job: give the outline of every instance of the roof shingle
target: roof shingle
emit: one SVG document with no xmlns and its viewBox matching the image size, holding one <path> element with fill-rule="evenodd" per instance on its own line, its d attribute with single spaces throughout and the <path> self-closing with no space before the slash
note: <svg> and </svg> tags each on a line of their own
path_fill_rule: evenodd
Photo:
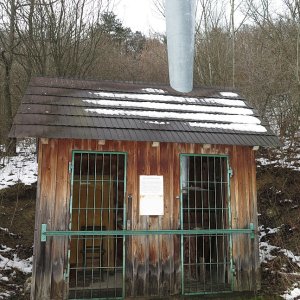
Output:
<svg viewBox="0 0 300 300">
<path fill-rule="evenodd" d="M 224 89 L 198 88 L 187 94 L 180 94 L 165 86 L 114 82 L 106 81 L 88 81 L 53 78 L 33 78 L 30 83 L 17 113 L 10 133 L 10 137 L 86 138 L 95 139 L 175 142 L 210 144 L 220 144 L 274 146 L 280 145 L 278 138 L 274 135 L 267 124 L 262 121 L 257 113 L 244 99 L 234 92 L 224 91 Z"/>
</svg>

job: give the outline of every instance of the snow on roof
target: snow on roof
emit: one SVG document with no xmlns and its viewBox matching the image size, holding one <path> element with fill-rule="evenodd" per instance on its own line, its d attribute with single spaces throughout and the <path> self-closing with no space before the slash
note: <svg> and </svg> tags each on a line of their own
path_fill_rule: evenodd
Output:
<svg viewBox="0 0 300 300">
<path fill-rule="evenodd" d="M 145 94 L 129 93 L 118 93 L 108 92 L 91 92 L 89 93 L 100 98 L 107 98 L 128 99 L 135 100 L 133 99 L 142 100 L 154 101 L 165 102 L 173 102 L 190 103 L 201 104 L 199 103 L 206 104 L 220 104 L 226 106 L 233 106 L 231 107 L 237 106 L 246 107 L 245 101 L 240 100 L 236 100 L 221 98 L 209 98 L 211 97 L 206 98 L 184 97 L 169 95 Z"/>
<path fill-rule="evenodd" d="M 32 272 L 32 257 L 24 260 L 17 257 L 17 254 L 13 254 L 13 258 L 11 259 L 5 257 L 0 254 L 0 268 L 6 270 L 13 268 L 17 269 L 24 273 L 28 273 L 28 274 Z"/>
<path fill-rule="evenodd" d="M 259 124 L 262 122 L 257 118 L 252 116 L 238 115 L 226 115 L 216 114 L 194 113 L 187 113 L 183 112 L 183 113 L 164 111 L 155 111 L 135 110 L 113 109 L 107 109 L 99 108 L 93 109 L 94 108 L 89 108 L 84 110 L 87 112 L 96 113 L 100 115 L 109 115 L 124 116 L 147 117 L 155 118 L 160 119 L 166 119 L 189 120 L 193 120 L 198 121 L 202 120 L 209 121 L 216 121 L 232 123 L 245 124 Z"/>
<path fill-rule="evenodd" d="M 107 105 L 121 107 L 143 108 L 147 109 L 152 108 L 152 109 L 165 110 L 185 111 L 206 112 L 222 114 L 224 113 L 228 114 L 249 115 L 253 115 L 253 111 L 249 108 L 230 107 L 204 106 L 197 105 L 177 104 L 168 103 L 146 102 L 123 101 L 109 100 L 101 99 L 99 100 L 83 100 L 83 102 L 99 105 Z"/>
<path fill-rule="evenodd" d="M 90 92 L 93 96 L 101 99 L 83 99 L 83 103 L 92 104 L 98 108 L 85 108 L 85 112 L 103 115 L 130 117 L 145 118 L 144 122 L 150 124 L 155 124 L 164 125 L 166 120 L 191 121 L 184 124 L 192 127 L 207 128 L 244 132 L 263 133 L 268 131 L 262 124 L 260 120 L 254 114 L 254 110 L 247 106 L 243 100 L 211 97 L 203 98 L 180 96 L 157 94 L 165 91 L 151 88 L 145 88 L 141 90 L 149 94 L 141 93 L 134 93 L 112 92 L 103 91 L 97 92 Z M 239 96 L 237 93 L 229 92 L 220 92 L 221 97 L 231 97 L 235 98 Z M 147 121 L 147 117 L 157 119 L 157 121 Z"/>
<path fill-rule="evenodd" d="M 162 89 L 145 88 L 140 90 L 147 93 L 155 93 L 162 94 L 166 92 Z"/>
<path fill-rule="evenodd" d="M 236 93 L 230 92 L 220 92 L 221 96 L 228 97 L 238 97 L 240 96 Z"/>
<path fill-rule="evenodd" d="M 151 124 L 164 125 L 169 124 L 169 122 L 154 121 L 149 121 L 148 119 L 147 121 L 143 121 L 147 124 Z"/>
<path fill-rule="evenodd" d="M 158 119 L 157 121 L 149 121 L 145 120 L 145 123 L 159 124 L 163 125 L 166 120 L 185 120 L 196 121 L 184 123 L 192 127 L 217 129 L 259 133 L 267 132 L 267 129 L 262 125 L 260 119 L 254 116 L 253 110 L 242 100 L 238 99 L 217 98 L 213 97 L 201 98 L 181 96 L 154 94 L 152 93 L 161 93 L 165 91 L 149 88 L 145 88 L 141 90 L 150 94 L 127 93 L 117 92 L 89 92 L 93 95 L 102 99 L 83 99 L 84 102 L 99 106 L 99 108 L 86 108 L 85 111 L 89 113 L 96 113 L 100 115 L 125 116 L 131 116 L 141 118 L 146 118 L 148 117 Z M 236 93 L 228 92 L 220 92 L 221 97 L 231 97 L 236 98 L 240 96 Z"/>
<path fill-rule="evenodd" d="M 267 131 L 265 127 L 261 125 L 255 124 L 229 124 L 209 123 L 199 123 L 189 122 L 189 125 L 193 127 L 213 128 L 218 128 L 226 130 L 244 131 L 247 132 L 265 132 Z"/>
</svg>

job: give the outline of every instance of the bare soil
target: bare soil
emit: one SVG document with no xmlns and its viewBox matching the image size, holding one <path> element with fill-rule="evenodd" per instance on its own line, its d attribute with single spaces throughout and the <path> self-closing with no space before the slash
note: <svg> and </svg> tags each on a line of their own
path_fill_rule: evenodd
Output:
<svg viewBox="0 0 300 300">
<path fill-rule="evenodd" d="M 291 170 L 286 168 L 266 167 L 260 167 L 257 174 L 258 192 L 258 198 L 259 224 L 263 224 L 265 228 L 280 228 L 276 234 L 268 234 L 263 237 L 261 241 L 267 241 L 274 246 L 292 251 L 294 255 L 300 256 L 300 172 Z M 300 284 L 300 268 L 283 254 L 280 250 L 274 250 L 271 254 L 277 257 L 273 260 L 262 264 L 261 268 L 262 280 L 262 285 L 261 287 L 263 294 L 272 295 L 276 294 L 280 295 L 295 283 Z"/>
<path fill-rule="evenodd" d="M 15 253 L 20 259 L 26 259 L 32 256 L 33 250 L 33 243 L 34 223 L 35 213 L 36 185 L 26 186 L 23 184 L 18 184 L 6 189 L 0 190 L 0 228 L 0 248 L 2 245 L 13 249 L 9 252 L 1 253 L 4 257 L 12 259 Z M 29 299 L 29 293 L 24 291 L 24 285 L 27 279 L 31 275 L 27 275 L 16 269 L 12 270 L 1 271 L 1 275 L 9 277 L 9 281 L 0 281 L 0 292 L 11 291 L 16 293 L 9 298 L 11 299 Z"/>
</svg>

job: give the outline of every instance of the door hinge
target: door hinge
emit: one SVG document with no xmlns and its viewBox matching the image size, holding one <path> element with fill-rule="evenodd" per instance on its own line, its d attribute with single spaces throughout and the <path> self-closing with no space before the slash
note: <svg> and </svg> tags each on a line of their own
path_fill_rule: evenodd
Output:
<svg viewBox="0 0 300 300">
<path fill-rule="evenodd" d="M 69 169 L 69 173 L 72 173 L 72 162 L 69 162 L 68 169 Z"/>
<path fill-rule="evenodd" d="M 233 171 L 230 167 L 228 170 L 228 173 L 231 178 L 233 175 Z"/>
</svg>

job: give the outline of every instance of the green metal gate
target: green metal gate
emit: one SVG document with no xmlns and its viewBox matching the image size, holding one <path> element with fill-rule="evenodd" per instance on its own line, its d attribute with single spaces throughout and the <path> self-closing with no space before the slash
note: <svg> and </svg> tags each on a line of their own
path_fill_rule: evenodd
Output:
<svg viewBox="0 0 300 300">
<path fill-rule="evenodd" d="M 90 152 L 74 151 L 72 162 L 71 197 L 70 212 L 71 217 L 70 224 L 70 230 L 73 231 L 81 232 L 81 235 L 70 236 L 69 267 L 69 299 L 94 299 L 123 298 L 124 294 L 124 247 L 125 239 L 124 235 L 115 233 L 118 231 L 122 231 L 125 226 L 125 210 L 126 164 L 126 154 L 114 152 Z M 92 232 L 88 235 L 82 235 L 86 232 Z"/>
<path fill-rule="evenodd" d="M 206 155 L 196 155 L 184 154 L 180 156 L 181 174 L 181 229 L 190 231 L 192 233 L 181 235 L 181 244 L 182 280 L 182 293 L 186 295 L 228 292 L 232 290 L 232 247 L 230 222 L 230 188 L 229 184 L 230 174 L 230 170 L 227 156 L 221 155 L 216 156 Z"/>
</svg>

